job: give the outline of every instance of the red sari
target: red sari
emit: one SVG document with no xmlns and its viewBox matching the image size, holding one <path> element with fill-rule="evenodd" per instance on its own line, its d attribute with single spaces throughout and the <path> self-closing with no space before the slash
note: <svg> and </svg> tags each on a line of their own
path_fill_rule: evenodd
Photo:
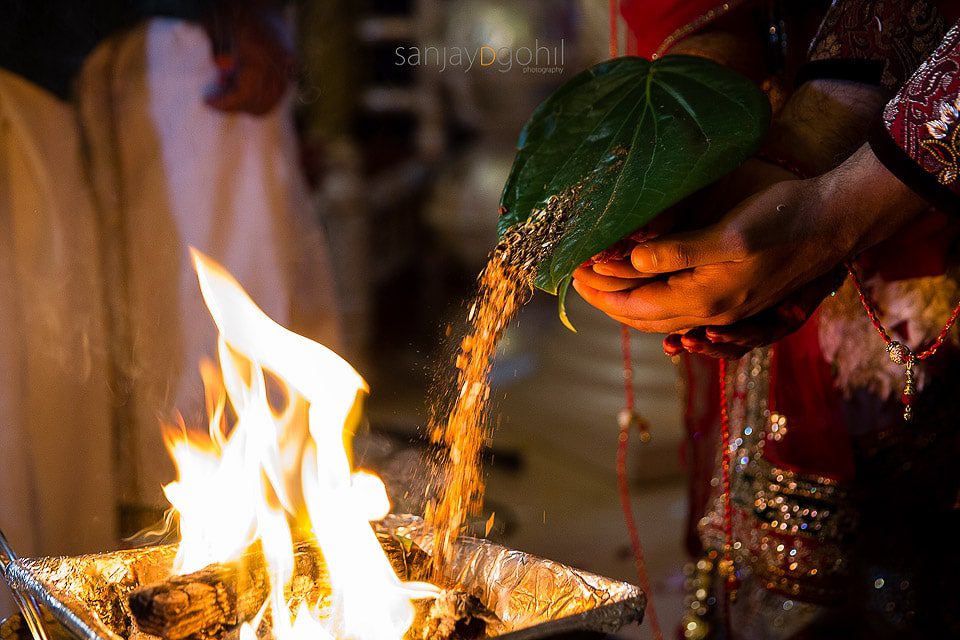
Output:
<svg viewBox="0 0 960 640">
<path fill-rule="evenodd" d="M 730 379 L 735 455 L 733 499 L 738 562 L 745 580 L 739 604 L 731 608 L 738 637 L 818 638 L 825 637 L 934 637 L 930 631 L 960 632 L 960 622 L 947 612 L 960 610 L 955 597 L 938 586 L 960 569 L 960 557 L 950 540 L 960 535 L 957 457 L 960 453 L 960 408 L 955 398 L 956 379 L 960 379 L 960 354 L 955 347 L 942 350 L 928 366 L 928 384 L 919 396 L 915 421 L 904 429 L 898 393 L 844 383 L 841 364 L 824 350 L 825 334 L 845 330 L 829 304 L 770 352 L 756 352 L 735 365 Z M 892 91 L 902 87 L 869 141 L 876 154 L 894 174 L 941 208 L 859 259 L 860 268 L 880 291 L 943 276 L 960 233 L 960 131 L 960 115 L 941 105 L 946 99 L 960 112 L 960 32 L 957 27 L 944 39 L 944 19 L 928 1 L 836 0 L 820 29 L 802 79 L 831 78 L 876 84 Z M 716 364 L 701 358 L 688 358 L 688 459 L 692 462 L 691 521 L 700 524 L 704 548 L 721 549 L 724 543 L 716 483 L 710 483 L 716 457 L 718 413 Z M 624 0 L 621 10 L 629 28 L 627 53 L 654 58 L 740 3 Z M 880 354 L 879 369 L 886 365 L 880 336 L 866 332 L 861 343 L 846 347 L 848 361 Z M 886 327 L 900 340 L 913 344 L 924 339 L 903 322 Z M 782 430 L 771 429 L 771 419 L 783 416 Z M 699 624 L 699 614 L 683 623 Z M 690 535 L 692 552 L 699 542 Z"/>
<path fill-rule="evenodd" d="M 653 59 L 662 55 L 676 43 L 697 32 L 741 3 L 741 0 L 729 0 L 725 2 L 713 0 L 621 0 L 620 7 L 621 13 L 628 27 L 626 52 L 630 54 Z"/>
</svg>

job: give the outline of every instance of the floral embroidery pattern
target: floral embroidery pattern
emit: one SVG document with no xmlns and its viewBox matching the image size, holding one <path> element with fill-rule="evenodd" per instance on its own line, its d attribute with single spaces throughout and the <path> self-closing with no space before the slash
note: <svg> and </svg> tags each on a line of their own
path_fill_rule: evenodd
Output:
<svg viewBox="0 0 960 640">
<path fill-rule="evenodd" d="M 960 94 L 951 101 L 946 100 L 941 103 L 940 110 L 940 118 L 926 122 L 926 129 L 931 137 L 922 141 L 921 146 L 930 154 L 939 165 L 937 176 L 938 181 L 945 186 L 953 184 L 957 180 L 958 174 L 958 160 L 960 160 L 960 126 L 953 126 L 960 117 Z"/>
<path fill-rule="evenodd" d="M 960 108 L 956 98 L 960 93 L 960 25 L 956 25 L 947 34 L 942 44 L 918 69 L 886 107 L 883 115 L 884 125 L 893 141 L 924 170 L 936 176 L 941 183 L 955 189 L 960 183 L 957 179 L 958 140 L 955 129 L 960 129 L 960 120 L 953 112 Z"/>
<path fill-rule="evenodd" d="M 810 47 L 809 61 L 838 60 L 857 60 L 882 62 L 881 85 L 888 89 L 896 90 L 941 41 L 946 28 L 941 15 L 928 0 L 912 0 L 908 3 L 894 0 L 842 0 L 833 4 L 825 17 Z"/>
</svg>

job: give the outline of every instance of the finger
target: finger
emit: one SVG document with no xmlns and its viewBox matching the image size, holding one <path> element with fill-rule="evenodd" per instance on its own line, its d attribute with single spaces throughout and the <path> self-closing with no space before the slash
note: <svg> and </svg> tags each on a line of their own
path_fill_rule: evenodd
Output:
<svg viewBox="0 0 960 640">
<path fill-rule="evenodd" d="M 631 318 L 607 314 L 612 319 L 644 333 L 671 334 L 682 335 L 696 325 L 696 320 L 683 319 L 660 321 L 641 321 Z"/>
<path fill-rule="evenodd" d="M 640 278 L 645 276 L 633 268 L 629 260 L 611 260 L 594 264 L 593 269 L 596 273 L 607 276 L 622 278 Z"/>
<path fill-rule="evenodd" d="M 585 301 L 614 319 L 643 332 L 654 333 L 669 333 L 688 330 L 692 327 L 703 325 L 705 321 L 703 317 L 689 316 L 669 316 L 662 318 L 650 319 L 646 317 L 635 315 L 636 310 L 629 307 L 629 298 L 639 289 L 645 289 L 654 285 L 642 285 L 636 289 L 626 292 L 606 292 L 597 290 L 582 282 L 575 279 L 573 283 L 575 289 Z M 718 324 L 724 319 L 717 318 L 706 321 Z"/>
<path fill-rule="evenodd" d="M 755 315 L 725 327 L 706 327 L 706 338 L 714 345 L 726 345 L 751 349 L 774 343 L 802 326 L 806 319 L 807 315 L 800 316 L 794 312 L 784 315 L 781 307 L 785 304 L 792 306 L 792 302 L 786 301 L 775 307 L 761 312 Z"/>
<path fill-rule="evenodd" d="M 605 292 L 589 285 L 585 279 L 574 278 L 573 285 L 576 291 L 591 305 L 617 319 L 622 319 L 631 326 L 635 326 L 635 322 L 638 318 L 629 312 L 626 303 L 628 295 L 623 292 Z"/>
<path fill-rule="evenodd" d="M 732 344 L 754 348 L 776 342 L 799 328 L 804 324 L 825 296 L 834 289 L 839 279 L 837 273 L 828 273 L 812 283 L 798 290 L 774 306 L 726 327 L 707 327 L 706 336 L 711 342 Z"/>
<path fill-rule="evenodd" d="M 612 276 L 615 278 L 641 278 L 645 276 L 634 268 L 629 260 L 609 260 L 605 262 L 599 262 L 593 265 L 593 270 L 604 276 Z"/>
<path fill-rule="evenodd" d="M 673 357 L 680 354 L 685 351 L 682 341 L 682 334 L 672 333 L 666 336 L 663 341 L 663 348 L 665 355 Z"/>
<path fill-rule="evenodd" d="M 771 320 L 770 316 L 766 314 L 760 314 L 765 318 L 750 318 L 726 327 L 707 327 L 706 337 L 712 344 L 728 344 L 742 346 L 758 347 L 775 341 L 778 333 L 773 324 L 766 324 L 763 320 Z"/>
<path fill-rule="evenodd" d="M 727 359 L 739 358 L 752 348 L 733 344 L 714 343 L 709 340 L 703 327 L 696 327 L 672 342 L 679 345 L 680 350 L 699 355 L 704 355 L 709 357 Z"/>
<path fill-rule="evenodd" d="M 575 280 L 579 280 L 591 287 L 600 291 L 613 292 L 626 290 L 635 287 L 638 283 L 636 279 L 628 279 L 606 276 L 596 273 L 593 269 L 581 267 L 574 271 L 573 276 Z"/>
<path fill-rule="evenodd" d="M 642 281 L 632 280 L 636 283 L 632 289 L 616 292 L 608 292 L 596 298 L 599 308 L 610 313 L 624 316 L 647 322 L 654 321 L 684 319 L 683 326 L 699 326 L 707 324 L 725 325 L 748 314 L 740 308 L 743 296 L 734 273 L 725 267 L 711 265 L 670 275 L 669 277 Z"/>
<path fill-rule="evenodd" d="M 696 327 L 682 335 L 680 342 L 683 349 L 690 353 L 699 354 L 708 353 L 713 346 L 710 341 L 706 338 L 705 332 L 703 327 Z"/>
<path fill-rule="evenodd" d="M 752 350 L 752 347 L 746 347 L 730 344 L 714 344 L 707 342 L 700 351 L 695 352 L 699 355 L 703 355 L 717 359 L 727 359 L 725 360 L 739 359 L 747 353 Z"/>
<path fill-rule="evenodd" d="M 704 327 L 697 327 L 692 329 L 681 336 L 681 342 L 684 348 L 689 349 L 694 346 L 700 346 L 709 343 L 709 341 L 706 337 Z"/>
<path fill-rule="evenodd" d="M 715 277 L 707 278 L 707 286 L 697 283 L 695 273 L 691 271 L 672 276 L 666 280 L 657 280 L 623 291 L 601 291 L 581 281 L 574 280 L 575 288 L 586 301 L 611 317 L 643 332 L 670 333 L 708 324 L 725 325 L 739 320 L 750 313 L 749 309 L 741 305 L 735 285 L 730 293 L 716 283 Z"/>
<path fill-rule="evenodd" d="M 740 257 L 734 245 L 724 242 L 718 227 L 714 226 L 700 230 L 663 236 L 638 245 L 631 251 L 631 263 L 638 272 L 648 274 L 676 272 L 706 264 L 730 261 Z"/>
</svg>

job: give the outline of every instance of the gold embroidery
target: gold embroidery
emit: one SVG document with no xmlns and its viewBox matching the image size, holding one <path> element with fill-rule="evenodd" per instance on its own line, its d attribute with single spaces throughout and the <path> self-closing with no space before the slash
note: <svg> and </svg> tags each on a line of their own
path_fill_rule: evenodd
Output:
<svg viewBox="0 0 960 640">
<path fill-rule="evenodd" d="M 957 164 L 960 159 L 960 138 L 958 134 L 960 126 L 954 126 L 956 118 L 956 107 L 945 101 L 941 109 L 941 117 L 937 120 L 932 120 L 926 124 L 927 131 L 931 136 L 925 140 L 921 140 L 920 144 L 940 165 L 937 169 L 937 182 L 945 186 L 953 184 L 957 179 L 958 168 Z"/>
<path fill-rule="evenodd" d="M 701 29 L 711 22 L 727 13 L 733 8 L 740 4 L 743 0 L 731 0 L 702 14 L 689 23 L 676 30 L 665 39 L 651 56 L 651 59 L 655 60 L 663 56 L 669 49 L 680 41 Z"/>
</svg>

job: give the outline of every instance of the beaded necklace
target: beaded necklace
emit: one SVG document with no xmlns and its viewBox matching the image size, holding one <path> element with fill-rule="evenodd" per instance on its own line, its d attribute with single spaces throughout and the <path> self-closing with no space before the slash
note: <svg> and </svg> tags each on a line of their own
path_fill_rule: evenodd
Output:
<svg viewBox="0 0 960 640">
<path fill-rule="evenodd" d="M 648 616 L 653 637 L 658 640 L 663 638 L 652 599 L 652 595 L 639 533 L 632 510 L 626 461 L 631 427 L 638 429 L 641 442 L 650 441 L 649 423 L 635 410 L 634 386 L 629 327 L 621 323 L 621 336 L 625 405 L 618 417 L 617 475 L 621 504 L 632 547 L 637 573 L 648 600 Z M 728 361 L 720 358 L 719 365 L 721 447 L 721 479 L 724 545 L 718 565 L 718 573 L 724 581 L 725 599 L 725 619 L 728 637 L 732 636 L 730 625 L 729 604 L 735 601 L 739 585 L 733 552 L 734 546 L 731 480 L 731 449 L 727 386 Z M 935 340 L 925 349 L 916 353 L 903 343 L 892 339 L 880 320 L 876 304 L 868 295 L 853 263 L 848 263 L 847 269 L 857 291 L 859 299 L 875 329 L 883 340 L 891 362 L 904 366 L 905 376 L 901 400 L 904 406 L 903 418 L 907 422 L 912 421 L 914 397 L 916 393 L 915 368 L 918 363 L 933 356 L 943 344 L 960 315 L 960 302 L 956 306 Z M 610 58 L 618 56 L 618 26 L 619 0 L 609 0 Z M 772 159 L 761 153 L 757 156 L 781 166 L 800 178 L 804 173 L 779 159 Z M 770 393 L 773 398 L 773 379 L 770 380 Z"/>
<path fill-rule="evenodd" d="M 884 342 L 888 354 L 892 362 L 905 368 L 904 388 L 901 397 L 904 408 L 903 419 L 908 422 L 912 420 L 913 414 L 913 404 L 916 393 L 915 376 L 915 368 L 918 363 L 933 356 L 942 345 L 960 315 L 960 303 L 956 306 L 935 340 L 925 349 L 916 353 L 903 343 L 899 341 L 893 340 L 879 318 L 876 304 L 867 294 L 860 277 L 853 263 L 848 263 L 847 269 L 856 288 L 859 299 L 874 327 Z"/>
</svg>

